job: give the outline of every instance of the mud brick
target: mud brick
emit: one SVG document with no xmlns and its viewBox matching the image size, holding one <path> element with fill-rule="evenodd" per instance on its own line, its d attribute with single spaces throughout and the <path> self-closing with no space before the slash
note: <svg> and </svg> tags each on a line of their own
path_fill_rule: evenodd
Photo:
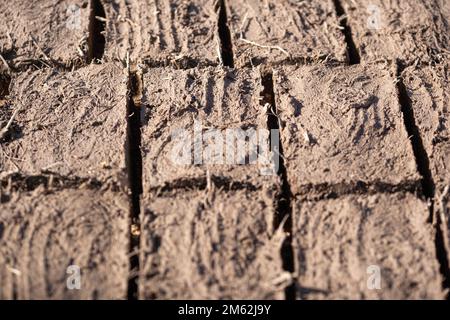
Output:
<svg viewBox="0 0 450 320">
<path fill-rule="evenodd" d="M 320 1 L 277 1 L 227 0 L 227 11 L 235 58 L 237 66 L 251 65 L 253 63 L 279 63 L 291 58 L 296 59 L 314 60 L 326 58 L 341 61 L 346 61 L 346 46 L 343 34 L 339 27 L 339 23 L 332 0 Z"/>
<path fill-rule="evenodd" d="M 363 185 L 380 189 L 417 186 L 420 179 L 417 170 L 411 144 L 408 138 L 403 119 L 394 78 L 390 71 L 380 65 L 357 66 L 332 68 L 323 66 L 286 67 L 275 74 L 275 92 L 281 127 L 281 137 L 288 180 L 294 194 L 308 195 L 312 188 L 326 192 L 338 192 L 347 188 L 353 189 Z"/>
<path fill-rule="evenodd" d="M 297 268 L 299 274 L 298 283 L 298 296 L 304 295 L 311 299 L 441 299 L 445 296 L 441 289 L 441 277 L 435 253 L 433 226 L 426 221 L 429 215 L 427 204 L 419 200 L 412 194 L 379 194 L 368 196 L 350 196 L 316 202 L 303 201 L 295 204 L 295 219 L 293 235 Z M 380 274 L 380 290 L 372 289 L 376 283 L 373 277 Z"/>
<path fill-rule="evenodd" d="M 247 190 L 221 190 L 214 187 L 206 190 L 196 191 L 183 190 L 157 196 L 150 196 L 144 199 L 140 262 L 141 270 L 139 293 L 140 299 L 283 299 L 284 295 L 283 290 L 290 275 L 283 272 L 280 251 L 283 235 L 281 231 L 274 232 L 273 227 L 274 212 L 272 195 L 261 192 L 251 192 Z"/>
<path fill-rule="evenodd" d="M 417 60 L 428 63 L 448 60 L 450 49 L 450 31 L 448 21 L 450 21 L 450 2 L 436 0 L 430 1 L 422 0 L 400 1 L 367 0 L 359 1 L 343 0 L 343 5 L 348 17 L 348 23 L 351 29 L 356 46 L 360 51 L 362 59 L 368 61 L 380 59 L 401 59 L 405 63 L 411 63 Z"/>
<path fill-rule="evenodd" d="M 152 64 L 165 64 L 172 63 L 176 65 L 189 66 L 196 64 L 218 64 L 219 60 L 218 51 L 220 47 L 220 42 L 217 32 L 218 18 L 215 7 L 215 1 L 205 0 L 147 0 L 128 2 L 123 1 L 117 2 L 103 0 L 104 6 L 108 22 L 106 28 L 106 45 L 105 58 L 110 59 L 125 59 L 128 50 L 133 61 L 142 60 Z"/>
<path fill-rule="evenodd" d="M 402 75 L 402 79 L 407 91 L 409 98 L 420 140 L 428 159 L 428 164 L 435 187 L 435 199 L 434 210 L 435 218 L 439 218 L 436 223 L 440 223 L 439 227 L 442 232 L 442 244 L 445 248 L 447 253 L 447 259 L 450 259 L 449 251 L 450 247 L 450 210 L 448 189 L 450 185 L 450 113 L 448 109 L 448 103 L 450 96 L 450 74 L 448 64 L 442 64 L 431 66 L 411 66 L 405 69 Z"/>
<path fill-rule="evenodd" d="M 125 169 L 125 150 L 127 118 L 126 113 L 126 94 L 127 88 L 126 77 L 121 66 L 111 64 L 91 65 L 72 72 L 61 72 L 51 69 L 24 72 L 15 76 L 10 87 L 11 100 L 0 114 L 2 123 L 8 121 L 15 112 L 13 124 L 2 138 L 2 151 L 0 155 L 0 169 L 4 172 L 19 172 L 23 174 L 38 174 L 42 171 L 48 171 L 63 175 L 71 175 L 81 177 L 94 177 L 101 180 L 120 175 Z"/>
<path fill-rule="evenodd" d="M 259 70 L 225 70 L 221 68 L 208 67 L 204 69 L 176 70 L 165 68 L 150 69 L 144 76 L 144 90 L 143 103 L 146 107 L 146 113 L 142 130 L 143 182 L 145 191 L 165 186 L 174 187 L 185 186 L 197 182 L 205 184 L 208 173 L 217 183 L 220 179 L 222 185 L 236 184 L 245 185 L 252 189 L 257 189 L 265 185 L 278 183 L 278 177 L 274 169 L 274 159 L 262 149 L 270 146 L 267 127 L 267 110 L 260 105 L 261 82 Z M 244 132 L 257 139 L 240 138 L 234 139 L 239 135 L 244 136 Z M 218 138 L 211 136 L 211 130 L 217 130 Z M 233 139 L 227 139 L 228 132 L 232 132 Z"/>
<path fill-rule="evenodd" d="M 434 206 L 435 213 L 435 217 L 441 232 L 441 239 L 438 238 L 437 247 L 438 250 L 441 250 L 442 255 L 441 259 L 445 259 L 445 253 L 447 261 L 450 261 L 450 196 L 449 189 L 450 187 L 446 187 L 445 189 L 439 192 L 436 200 Z"/>
<path fill-rule="evenodd" d="M 33 64 L 39 60 L 48 64 L 54 62 L 69 67 L 84 62 L 88 53 L 89 20 L 90 10 L 88 0 L 57 1 L 45 0 L 32 1 L 18 0 L 13 3 L 6 1 L 0 3 L 0 49 L 0 53 L 7 62 L 10 67 L 18 68 L 24 65 Z M 6 67 L 0 62 L 0 69 Z"/>
<path fill-rule="evenodd" d="M 448 103 L 450 99 L 450 76 L 449 65 L 443 63 L 442 65 L 426 66 L 413 66 L 406 68 L 402 75 L 403 80 L 409 97 L 415 120 L 423 146 L 429 158 L 429 165 L 436 188 L 437 193 L 441 193 L 446 186 L 450 184 L 450 112 L 448 108 Z"/>
<path fill-rule="evenodd" d="M 109 191 L 99 191 L 87 189 L 68 189 L 57 191 L 46 190 L 40 187 L 32 191 L 14 193 L 9 202 L 0 205 L 0 299 L 125 299 L 127 295 L 128 263 L 128 199 L 120 194 Z M 67 273 L 68 267 L 74 265 L 79 266 L 81 273 L 81 290 L 68 290 L 67 281 L 72 273 Z"/>
</svg>

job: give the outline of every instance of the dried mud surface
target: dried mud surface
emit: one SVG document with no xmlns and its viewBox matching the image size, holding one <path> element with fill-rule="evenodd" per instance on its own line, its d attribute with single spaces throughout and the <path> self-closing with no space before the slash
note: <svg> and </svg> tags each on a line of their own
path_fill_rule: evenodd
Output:
<svg viewBox="0 0 450 320">
<path fill-rule="evenodd" d="M 114 4 L 109 1 L 103 1 L 107 19 L 106 34 L 107 44 L 105 50 L 106 58 L 125 59 L 128 50 L 133 60 L 142 60 L 152 65 L 160 65 L 171 64 L 179 66 L 218 64 L 219 55 L 217 51 L 220 47 L 216 26 L 218 22 L 215 1 L 203 0 L 174 0 L 170 1 L 154 0 L 143 0 L 130 3 L 120 1 Z"/>
<path fill-rule="evenodd" d="M 227 0 L 227 12 L 237 67 L 262 63 L 278 64 L 287 60 L 319 60 L 325 58 L 342 62 L 346 61 L 346 47 L 343 33 L 339 28 L 339 23 L 332 0 L 320 1 L 279 1 Z"/>
<path fill-rule="evenodd" d="M 282 299 L 286 275 L 283 271 L 279 252 L 283 238 L 283 233 L 274 231 L 272 226 L 274 217 L 273 199 L 270 193 L 261 191 L 250 192 L 246 190 L 226 191 L 212 187 L 211 189 L 186 191 L 145 198 L 143 212 L 143 229 L 141 253 L 141 279 L 140 298 L 175 299 Z"/>
<path fill-rule="evenodd" d="M 127 290 L 127 279 L 122 276 L 128 272 L 128 240 L 127 236 L 128 226 L 128 205 L 126 197 L 119 193 L 81 188 L 77 189 L 49 190 L 39 187 L 33 191 L 20 191 L 13 193 L 9 202 L 0 204 L 0 299 L 125 299 Z M 68 290 L 66 284 L 67 275 L 66 270 L 67 266 L 77 264 L 82 272 L 81 290 Z"/>
<path fill-rule="evenodd" d="M 372 1 L 136 0 L 21 1 L 0 4 L 0 243 L 0 299 L 447 299 L 450 281 L 449 66 L 450 3 L 446 0 Z M 248 164 L 254 150 L 236 154 L 237 145 L 222 140 L 231 128 L 244 136 L 254 130 L 266 149 L 257 148 L 260 162 Z M 81 268 L 81 290 L 69 290 L 67 268 L 74 264 Z M 372 290 L 368 284 L 374 271 L 379 269 L 381 289 Z M 179 164 L 180 151 L 187 151 L 189 163 Z M 245 138 L 247 148 L 255 144 L 251 134 Z M 275 139 L 279 147 L 269 145 L 269 138 Z"/>
<path fill-rule="evenodd" d="M 7 122 L 14 112 L 18 111 L 14 119 L 13 125 L 4 138 L 0 158 L 1 173 L 19 172 L 32 175 L 47 171 L 67 176 L 94 177 L 103 180 L 110 178 L 117 178 L 125 169 L 126 115 L 126 94 L 127 90 L 126 75 L 120 66 L 112 64 L 91 65 L 72 72 L 62 73 L 55 70 L 45 69 L 24 72 L 14 77 L 10 89 L 11 100 L 3 108 L 2 122 Z"/>
<path fill-rule="evenodd" d="M 297 202 L 295 208 L 297 218 L 294 229 L 294 248 L 298 265 L 298 293 L 310 299 L 440 299 L 445 296 L 439 287 L 441 281 L 437 262 L 434 258 L 434 234 L 431 225 L 427 225 L 428 209 L 426 204 L 411 195 L 394 194 L 396 195 L 349 196 L 330 200 Z M 370 290 L 366 284 L 368 280 L 368 270 L 372 266 L 379 266 L 382 277 L 380 290 Z"/>
<path fill-rule="evenodd" d="M 396 1 L 368 0 L 361 1 L 341 0 L 348 16 L 348 22 L 352 27 L 355 43 L 358 48 L 363 59 L 369 61 L 384 59 L 394 60 L 399 59 L 407 63 L 418 61 L 426 63 L 448 61 L 450 50 L 449 26 L 450 12 L 450 2 L 443 0 L 424 0 Z"/>
<path fill-rule="evenodd" d="M 281 128 L 281 141 L 283 146 L 288 178 L 293 193 L 301 195 L 310 192 L 311 186 L 328 185 L 325 191 L 347 185 L 356 188 L 358 183 L 370 185 L 405 185 L 417 183 L 420 178 L 416 170 L 416 164 L 404 125 L 393 77 L 389 69 L 368 65 L 360 66 L 329 68 L 321 66 L 293 67 L 286 67 L 277 72 L 275 88 Z"/>
<path fill-rule="evenodd" d="M 7 62 L 9 67 L 19 69 L 28 65 L 39 64 L 71 66 L 78 65 L 86 61 L 88 53 L 89 20 L 89 0 L 59 1 L 42 0 L 36 1 L 19 0 L 12 3 L 4 0 L 0 4 L 0 48 L 0 53 Z M 0 70 L 7 68 L 0 62 Z"/>
<path fill-rule="evenodd" d="M 247 185 L 252 189 L 260 189 L 263 185 L 273 185 L 279 181 L 276 175 L 265 175 L 266 171 L 273 172 L 271 159 L 257 160 L 250 164 L 249 156 L 256 150 L 255 145 L 260 138 L 269 144 L 269 138 L 258 130 L 268 130 L 266 111 L 260 103 L 260 96 L 262 89 L 259 70 L 224 70 L 220 68 L 209 67 L 201 70 L 172 70 L 168 68 L 158 68 L 149 70 L 144 76 L 143 103 L 146 107 L 141 141 L 143 158 L 143 179 L 144 191 L 167 186 L 178 187 L 189 185 L 194 181 L 205 184 L 207 175 L 218 177 L 226 185 L 236 184 Z M 236 135 L 253 134 L 258 140 L 248 139 L 243 152 L 238 152 L 236 139 L 244 140 Z M 232 135 L 232 139 L 228 142 L 226 129 L 242 131 Z M 182 163 L 180 157 L 186 153 L 186 166 Z"/>
</svg>

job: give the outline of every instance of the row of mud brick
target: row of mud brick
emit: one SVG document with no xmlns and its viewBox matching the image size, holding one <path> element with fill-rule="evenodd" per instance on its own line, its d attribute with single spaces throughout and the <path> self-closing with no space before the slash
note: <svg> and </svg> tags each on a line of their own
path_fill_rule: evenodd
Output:
<svg viewBox="0 0 450 320">
<path fill-rule="evenodd" d="M 326 1 L 178 0 L 30 1 L 20 0 L 13 4 L 0 3 L 0 182 L 0 299 L 114 298 L 248 299 L 401 298 L 445 298 L 449 284 L 450 180 L 449 41 L 450 3 L 444 0 L 380 1 Z M 209 129 L 280 129 L 280 166 L 278 174 L 261 175 L 261 165 L 213 164 L 179 166 L 171 158 L 176 145 L 171 133 L 182 128 L 190 135 L 199 122 L 205 135 Z M 81 267 L 81 290 L 67 288 L 67 266 Z M 373 265 L 381 271 L 381 290 L 368 286 Z"/>
</svg>

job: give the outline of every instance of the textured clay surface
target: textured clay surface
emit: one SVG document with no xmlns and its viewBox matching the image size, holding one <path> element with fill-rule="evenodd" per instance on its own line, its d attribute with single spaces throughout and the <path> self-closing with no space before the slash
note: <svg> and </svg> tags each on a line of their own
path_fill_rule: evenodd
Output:
<svg viewBox="0 0 450 320">
<path fill-rule="evenodd" d="M 419 177 L 411 145 L 406 132 L 398 99 L 394 78 L 386 68 L 377 65 L 369 66 L 360 65 L 356 66 L 331 68 L 322 66 L 286 67 L 276 74 L 275 93 L 281 128 L 281 139 L 286 165 L 288 179 L 294 194 L 304 194 L 310 191 L 311 186 L 331 192 L 349 185 L 356 187 L 358 182 L 383 188 L 387 186 L 417 184 Z"/>
<path fill-rule="evenodd" d="M 59 65 L 67 66 L 78 65 L 85 61 L 88 53 L 89 19 L 90 10 L 88 0 L 59 1 L 43 0 L 35 1 L 17 0 L 13 2 L 1 1 L 0 6 L 0 53 L 7 63 L 7 67 L 0 60 L 0 70 L 4 68 L 19 68 L 23 66 L 36 64 Z"/>
<path fill-rule="evenodd" d="M 449 39 L 450 0 L 47 0 L 0 1 L 0 299 L 396 299 L 444 299 L 449 297 L 450 221 Z M 67 284 L 76 285 L 76 266 L 81 267 L 80 290 L 70 290 Z"/>
<path fill-rule="evenodd" d="M 41 187 L 33 191 L 14 193 L 9 202 L 0 205 L 0 299 L 125 299 L 127 294 L 128 256 L 128 201 L 122 194 L 105 191 L 96 191 L 82 188 L 57 191 L 47 191 Z M 73 264 L 79 266 L 81 273 L 81 290 L 68 290 L 66 284 L 69 276 L 66 269 Z"/>
<path fill-rule="evenodd" d="M 142 130 L 143 176 L 144 190 L 167 186 L 178 186 L 195 181 L 206 181 L 207 174 L 218 177 L 226 184 L 246 184 L 252 189 L 278 181 L 277 174 L 273 172 L 273 163 L 268 151 L 255 154 L 259 140 L 264 141 L 260 145 L 269 147 L 266 110 L 260 104 L 260 94 L 262 90 L 259 70 L 230 70 L 210 67 L 205 69 L 175 70 L 167 68 L 150 69 L 144 76 L 144 88 L 143 103 L 146 107 L 146 113 Z M 232 139 L 228 140 L 226 129 L 230 129 Z M 238 138 L 246 134 L 251 138 Z"/>
<path fill-rule="evenodd" d="M 126 75 L 120 66 L 112 64 L 92 65 L 71 72 L 62 73 L 51 69 L 44 69 L 24 72 L 15 76 L 10 87 L 11 101 L 0 112 L 1 123 L 6 123 L 18 109 L 13 124 L 3 138 L 0 160 L 0 168 L 2 172 L 19 172 L 25 174 L 38 174 L 42 171 L 49 171 L 64 175 L 72 175 L 80 177 L 95 177 L 101 180 L 118 175 L 125 167 L 126 117 Z"/>
<path fill-rule="evenodd" d="M 420 67 L 412 66 L 408 68 L 403 72 L 402 77 L 410 100 L 416 124 L 419 130 L 423 145 L 429 158 L 430 167 L 436 187 L 438 193 L 442 192 L 445 187 L 450 184 L 450 165 L 448 157 L 450 153 L 450 113 L 448 104 L 450 99 L 450 71 L 448 65 L 437 65 Z"/>
<path fill-rule="evenodd" d="M 283 1 L 227 0 L 227 11 L 235 58 L 237 66 L 251 65 L 255 63 L 279 63 L 289 59 L 317 60 L 326 58 L 339 61 L 346 61 L 346 47 L 343 33 L 339 28 L 339 23 L 332 0 L 321 1 L 317 0 L 309 1 Z"/>
<path fill-rule="evenodd" d="M 450 17 L 450 2 L 446 0 L 410 0 L 406 1 L 396 0 L 392 1 L 374 0 L 361 0 L 363 1 L 342 0 L 343 6 L 346 12 L 356 46 L 360 52 L 362 60 L 369 61 L 381 59 L 399 59 L 406 63 L 411 63 L 417 60 L 425 63 L 449 60 L 450 54 L 450 29 L 449 25 Z"/>
<path fill-rule="evenodd" d="M 449 261 L 450 261 L 450 220 L 449 199 L 450 177 L 450 164 L 449 160 L 450 150 L 450 114 L 448 106 L 450 95 L 450 73 L 448 64 L 428 66 L 413 66 L 406 68 L 402 75 L 403 79 L 414 115 L 415 121 L 423 147 L 427 155 L 429 168 L 431 173 L 431 178 L 435 186 L 435 206 L 434 204 L 435 217 L 439 218 L 437 222 L 443 234 L 442 237 Z"/>
<path fill-rule="evenodd" d="M 105 56 L 110 59 L 125 59 L 128 50 L 130 53 L 131 59 L 145 61 L 150 64 L 173 64 L 179 66 L 202 64 L 217 64 L 219 60 L 220 45 L 217 30 L 218 17 L 216 11 L 215 1 L 207 0 L 143 0 L 130 2 L 122 1 L 115 3 L 108 1 L 103 1 L 107 19 Z"/>
<path fill-rule="evenodd" d="M 410 195 L 394 194 L 379 194 L 370 196 L 348 196 L 337 199 L 314 202 L 297 202 L 295 206 L 294 247 L 298 273 L 298 295 L 310 299 L 442 299 L 444 295 L 440 288 L 441 279 L 435 253 L 434 232 L 427 220 L 429 214 L 427 204 Z M 375 289 L 377 284 L 373 277 L 379 274 L 381 281 L 379 289 Z"/>
<path fill-rule="evenodd" d="M 284 286 L 291 276 L 283 271 L 279 252 L 283 238 L 282 231 L 274 232 L 273 227 L 274 212 L 271 194 L 263 192 L 251 192 L 247 190 L 225 191 L 213 188 L 201 191 L 185 190 L 178 193 L 171 193 L 154 197 L 145 197 L 143 209 L 143 233 L 141 237 L 141 261 L 140 298 L 179 299 L 282 299 Z"/>
</svg>

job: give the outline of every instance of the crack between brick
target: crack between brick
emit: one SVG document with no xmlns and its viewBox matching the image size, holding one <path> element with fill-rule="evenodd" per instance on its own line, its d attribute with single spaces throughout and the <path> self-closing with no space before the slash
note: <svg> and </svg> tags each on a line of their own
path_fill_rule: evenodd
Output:
<svg viewBox="0 0 450 320">
<path fill-rule="evenodd" d="M 141 101 L 143 86 L 143 81 L 142 74 L 136 70 L 136 64 L 128 65 L 128 90 L 126 114 L 127 118 L 126 164 L 128 175 L 129 199 L 130 204 L 129 257 L 129 275 L 127 295 L 129 300 L 138 300 L 140 265 L 139 255 L 140 249 L 141 233 L 140 212 L 141 214 L 140 200 L 142 192 L 142 166 L 141 143 Z"/>
<path fill-rule="evenodd" d="M 319 201 L 329 199 L 336 199 L 342 197 L 353 195 L 364 195 L 385 194 L 408 193 L 416 195 L 420 195 L 422 189 L 421 188 L 420 181 L 414 180 L 409 181 L 405 181 L 395 184 L 380 181 L 370 182 L 359 181 L 330 184 L 326 183 L 318 184 L 307 184 L 300 186 L 299 191 L 294 195 L 298 200 Z"/>
<path fill-rule="evenodd" d="M 340 0 L 333 0 L 336 12 L 337 18 L 338 16 L 340 26 L 344 35 L 347 47 L 348 61 L 350 65 L 360 64 L 360 56 L 357 48 L 353 39 L 351 28 L 348 23 L 347 15 L 343 6 L 342 5 Z"/>
<path fill-rule="evenodd" d="M 285 66 L 314 65 L 319 64 L 333 66 L 338 66 L 347 65 L 347 63 L 336 60 L 329 57 L 330 56 L 325 54 L 317 57 L 295 57 L 284 59 L 285 60 L 271 62 L 268 58 L 252 58 L 251 60 L 240 65 L 240 68 L 246 68 L 253 69 L 259 66 L 267 66 L 276 67 Z"/>
<path fill-rule="evenodd" d="M 147 191 L 153 194 L 160 195 L 171 194 L 178 191 L 202 191 L 208 189 L 208 179 L 206 175 L 201 177 L 191 178 L 183 178 L 177 179 L 173 181 L 168 182 L 161 186 L 151 188 Z M 227 177 L 211 175 L 209 178 L 214 187 L 222 191 L 233 191 L 246 190 L 252 192 L 256 191 L 261 190 L 261 188 L 251 183 L 247 182 L 233 180 Z"/>
<path fill-rule="evenodd" d="M 232 40 L 230 30 L 228 24 L 227 12 L 226 5 L 226 0 L 217 0 L 216 5 L 216 11 L 218 14 L 218 34 L 220 42 L 220 52 L 221 58 L 223 65 L 232 68 L 234 67 L 234 58 Z"/>
<path fill-rule="evenodd" d="M 401 106 L 401 111 L 403 115 L 404 123 L 407 133 L 410 139 L 418 170 L 422 178 L 421 182 L 423 195 L 428 199 L 433 199 L 435 194 L 435 184 L 433 180 L 429 162 L 429 158 L 427 154 L 417 125 L 415 119 L 411 101 L 408 95 L 406 87 L 403 82 L 401 75 L 405 67 L 398 62 L 397 63 L 397 88 L 400 106 Z"/>
<path fill-rule="evenodd" d="M 35 59 L 30 59 L 24 62 L 17 66 L 10 66 L 8 73 L 9 75 L 18 74 L 25 72 L 29 70 L 38 70 L 49 69 L 54 70 L 58 72 L 72 72 L 77 70 L 88 66 L 87 62 L 73 61 L 69 61 L 67 64 L 59 62 L 53 60 L 44 62 L 43 60 Z"/>
<path fill-rule="evenodd" d="M 273 67 L 286 66 L 311 65 L 320 64 L 331 66 L 330 67 L 347 65 L 348 63 L 330 59 L 328 55 L 324 55 L 316 58 L 306 57 L 297 57 L 276 62 L 269 62 L 265 59 L 257 60 L 253 59 L 252 62 L 246 62 L 239 67 L 242 69 L 253 69 L 259 66 L 269 66 Z M 165 59 L 160 59 L 144 58 L 142 62 L 145 67 L 150 69 L 167 67 L 176 70 L 187 70 L 196 68 L 196 69 L 200 70 L 212 67 L 217 67 L 220 65 L 214 62 L 201 60 L 187 57 L 183 57 L 182 59 L 173 59 L 169 58 Z"/>
<path fill-rule="evenodd" d="M 96 190 L 108 189 L 114 191 L 118 191 L 122 189 L 120 185 L 113 181 L 107 181 L 103 182 L 95 178 L 80 177 L 74 176 L 64 176 L 56 173 L 44 172 L 40 174 L 28 175 L 16 172 L 1 178 L 0 183 L 0 203 L 4 203 L 9 201 L 12 194 L 16 192 L 30 192 L 40 187 L 43 187 L 48 190 L 55 191 L 84 188 Z"/>
<path fill-rule="evenodd" d="M 6 99 L 9 95 L 9 88 L 11 81 L 11 76 L 8 74 L 4 73 L 0 73 L 0 103 L 2 100 L 6 100 Z M 0 106 L 1 108 L 1 104 Z"/>
<path fill-rule="evenodd" d="M 101 0 L 91 0 L 90 3 L 89 31 L 88 46 L 88 63 L 97 63 L 101 61 L 104 53 L 106 40 L 104 34 L 106 27 L 105 21 L 106 17 L 105 11 Z"/>
<path fill-rule="evenodd" d="M 275 153 L 279 153 L 279 169 L 278 174 L 281 180 L 281 191 L 276 200 L 276 210 L 273 223 L 274 230 L 282 228 L 285 234 L 285 238 L 282 244 L 281 250 L 281 254 L 283 269 L 291 274 L 295 272 L 294 252 L 292 242 L 293 224 L 292 195 L 291 188 L 287 179 L 287 173 L 284 161 L 283 148 L 280 138 L 279 143 L 279 150 L 271 150 Z M 280 125 L 277 113 L 275 98 L 273 76 L 273 71 L 266 68 L 261 71 L 262 84 L 261 101 L 262 106 L 270 105 L 271 110 L 268 110 L 267 124 L 271 134 L 270 139 L 272 139 L 272 130 L 280 130 Z M 285 288 L 285 300 L 296 300 L 296 287 L 295 280 Z"/>
</svg>

